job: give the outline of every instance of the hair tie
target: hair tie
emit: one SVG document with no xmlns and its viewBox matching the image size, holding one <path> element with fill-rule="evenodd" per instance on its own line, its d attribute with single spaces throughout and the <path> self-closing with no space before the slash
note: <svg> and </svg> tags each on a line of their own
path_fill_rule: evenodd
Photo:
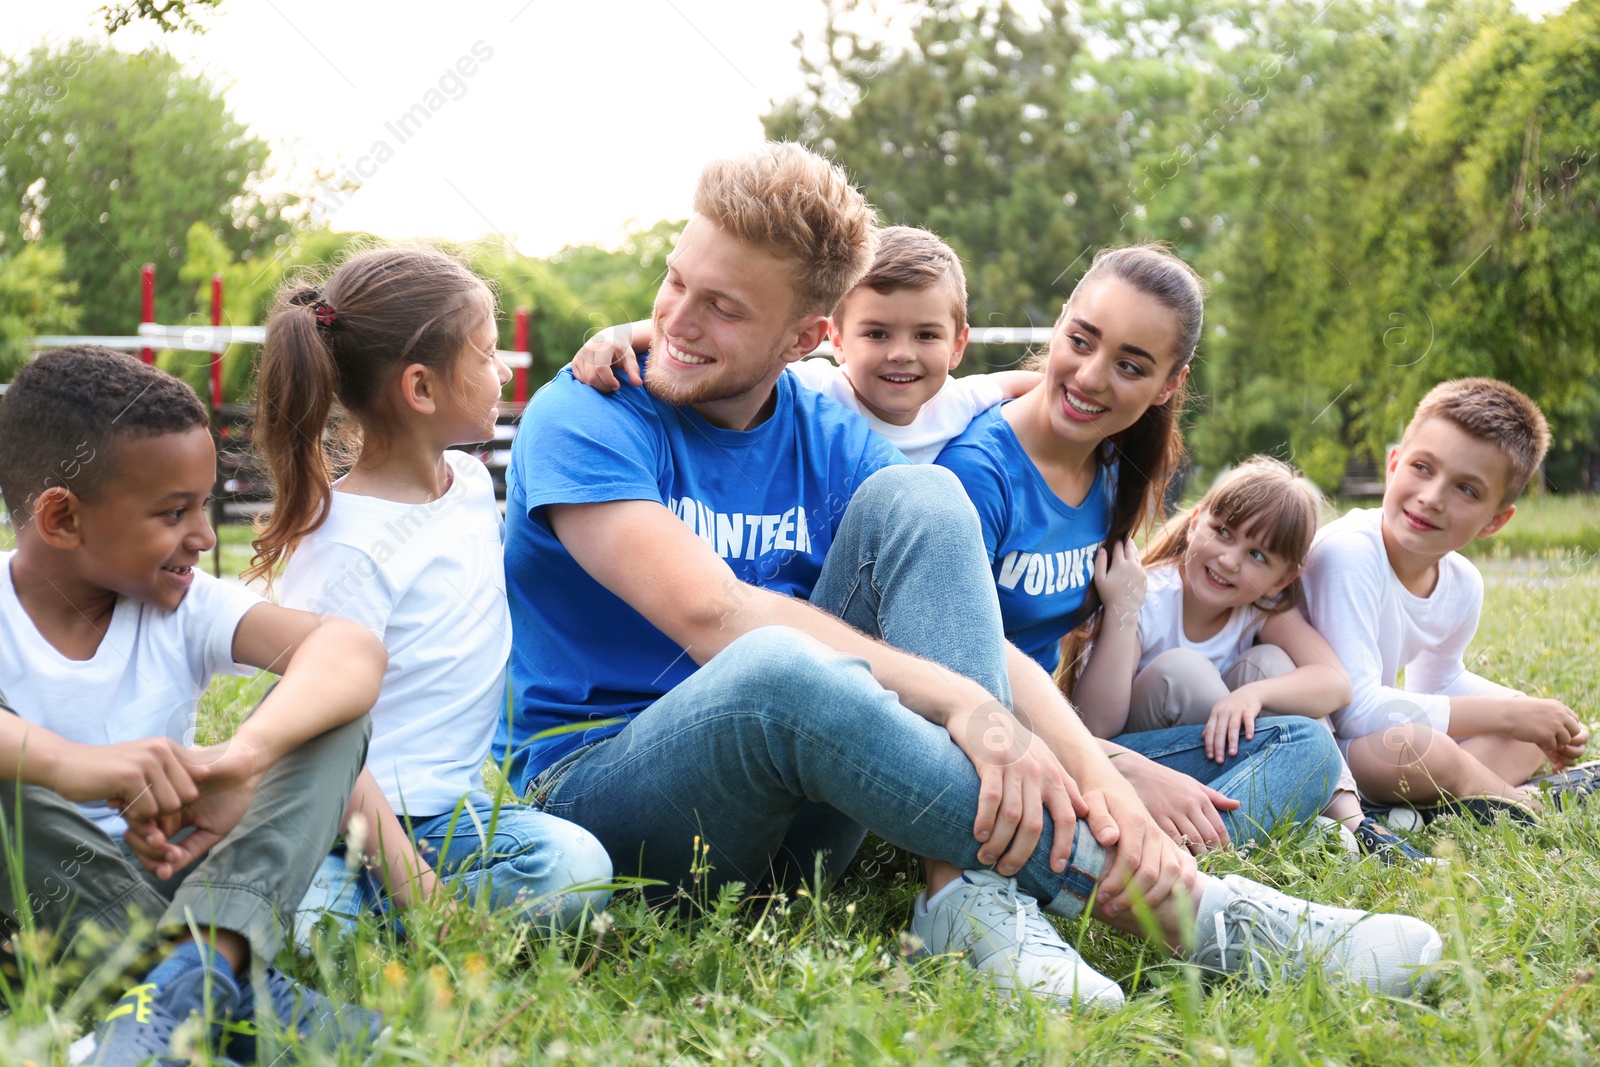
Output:
<svg viewBox="0 0 1600 1067">
<path fill-rule="evenodd" d="M 319 298 L 314 301 L 311 305 L 317 324 L 320 329 L 331 331 L 337 329 L 339 325 L 339 314 L 333 306 Z"/>
</svg>

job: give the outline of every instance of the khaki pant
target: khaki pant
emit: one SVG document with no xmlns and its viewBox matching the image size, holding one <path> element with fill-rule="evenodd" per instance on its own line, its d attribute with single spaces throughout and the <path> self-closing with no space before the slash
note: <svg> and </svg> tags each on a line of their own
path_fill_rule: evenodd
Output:
<svg viewBox="0 0 1600 1067">
<path fill-rule="evenodd" d="M 1241 656 L 1224 675 L 1205 657 L 1191 649 L 1171 649 L 1156 656 L 1135 677 L 1132 688 L 1126 732 L 1140 732 L 1182 725 L 1202 725 L 1208 721 L 1213 706 L 1231 692 L 1253 682 L 1282 676 L 1297 669 L 1292 659 L 1278 646 L 1258 643 Z M 1334 791 L 1356 791 L 1354 780 L 1346 763 L 1342 768 Z M 1277 714 L 1264 707 L 1262 716 Z M 1331 722 L 1324 717 L 1323 722 L 1331 732 Z"/>
<path fill-rule="evenodd" d="M 48 789 L 0 779 L 0 923 L 8 934 L 22 925 L 22 907 L 30 907 L 35 926 L 57 932 L 67 947 L 91 923 L 116 938 L 129 932 L 134 909 L 150 920 L 159 916 L 158 931 L 169 936 L 190 927 L 229 929 L 246 938 L 257 961 L 270 966 L 316 869 L 334 842 L 357 775 L 364 763 L 371 721 L 365 716 L 305 743 L 275 764 L 259 785 L 253 803 L 235 830 L 194 864 L 163 882 L 144 869 L 122 841 L 114 841 L 73 804 Z"/>
</svg>

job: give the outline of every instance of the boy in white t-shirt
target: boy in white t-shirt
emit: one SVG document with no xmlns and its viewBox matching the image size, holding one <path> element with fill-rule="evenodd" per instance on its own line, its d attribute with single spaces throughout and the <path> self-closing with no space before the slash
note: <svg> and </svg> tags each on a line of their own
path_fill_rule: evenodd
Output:
<svg viewBox="0 0 1600 1067">
<path fill-rule="evenodd" d="M 1544 457 L 1550 438 L 1545 419 L 1531 399 L 1504 382 L 1475 378 L 1441 383 L 1421 401 L 1399 445 L 1389 454 L 1382 508 L 1352 511 L 1320 531 L 1304 576 L 1310 622 L 1323 634 L 1350 675 L 1354 699 L 1332 717 L 1351 769 L 1364 795 L 1377 803 L 1417 806 L 1464 800 L 1466 809 L 1479 814 L 1508 807 L 1539 807 L 1542 784 L 1558 795 L 1581 796 L 1594 791 L 1597 767 L 1576 767 L 1534 782 L 1529 779 L 1548 758 L 1560 769 L 1583 756 L 1589 731 L 1560 700 L 1526 697 L 1466 670 L 1463 656 L 1477 629 L 1483 594 L 1482 577 L 1458 550 L 1476 538 L 1490 536 L 1511 520 L 1516 500 Z M 1395 685 L 1404 669 L 1404 689 Z"/>
<path fill-rule="evenodd" d="M 835 359 L 816 357 L 797 361 L 788 368 L 803 385 L 833 398 L 866 419 L 871 427 L 915 463 L 932 463 L 944 446 L 962 432 L 976 415 L 1031 388 L 1039 380 L 1036 371 L 1012 371 L 951 377 L 963 358 L 969 338 L 965 276 L 957 254 L 933 232 L 914 227 L 894 226 L 878 230 L 874 262 L 868 274 L 840 301 L 832 317 L 830 337 Z M 651 321 L 646 320 L 597 333 L 573 359 L 573 372 L 580 381 L 608 393 L 619 387 L 612 366 L 621 365 L 634 385 L 642 384 L 636 356 L 652 343 Z"/>
<path fill-rule="evenodd" d="M 376 1013 L 332 1003 L 273 969 L 283 929 L 336 832 L 365 751 L 368 711 L 377 694 L 387 657 L 379 640 L 354 623 L 283 609 L 205 575 L 196 565 L 215 540 L 204 506 L 217 474 L 206 412 L 189 386 L 123 353 L 81 346 L 46 354 L 20 372 L 0 407 L 0 488 L 17 531 L 15 551 L 0 553 L 0 827 L 0 902 L 13 952 L 39 943 L 11 937 L 18 929 L 49 929 L 66 943 L 91 926 L 126 937 L 135 914 L 156 920 L 170 951 L 71 1051 L 71 1063 L 133 1065 L 175 1056 L 173 1033 L 192 1013 L 203 1019 L 197 1038 L 235 1060 L 256 1062 L 257 1034 L 282 1027 L 288 1040 L 332 1052 L 370 1048 L 381 1025 Z M 281 681 L 224 745 L 190 748 L 198 699 L 215 673 L 244 673 L 256 667 L 281 673 Z"/>
</svg>

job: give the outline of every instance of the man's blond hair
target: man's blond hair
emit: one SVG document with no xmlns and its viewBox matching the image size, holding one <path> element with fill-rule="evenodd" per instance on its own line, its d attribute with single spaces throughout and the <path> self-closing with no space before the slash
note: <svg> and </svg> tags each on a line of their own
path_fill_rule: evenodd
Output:
<svg viewBox="0 0 1600 1067">
<path fill-rule="evenodd" d="M 1546 419 L 1536 404 L 1523 393 L 1505 382 L 1488 378 L 1463 378 L 1440 383 L 1428 392 L 1418 405 L 1401 441 L 1402 448 L 1418 426 L 1431 419 L 1444 419 L 1470 436 L 1495 446 L 1508 458 L 1510 475 L 1501 504 L 1506 505 L 1517 499 L 1546 455 L 1551 437 Z"/>
<path fill-rule="evenodd" d="M 753 152 L 713 161 L 702 170 L 693 200 L 693 210 L 740 239 L 793 262 L 796 314 L 830 314 L 840 299 L 855 286 L 871 264 L 874 246 L 874 211 L 839 166 L 795 143 L 769 142 Z"/>
</svg>

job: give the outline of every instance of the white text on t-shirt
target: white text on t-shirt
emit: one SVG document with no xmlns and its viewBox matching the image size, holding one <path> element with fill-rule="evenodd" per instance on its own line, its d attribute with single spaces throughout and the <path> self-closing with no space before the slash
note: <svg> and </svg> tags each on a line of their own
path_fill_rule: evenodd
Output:
<svg viewBox="0 0 1600 1067">
<path fill-rule="evenodd" d="M 771 551 L 809 552 L 812 541 L 803 507 L 797 506 L 778 514 L 722 513 L 691 497 L 669 498 L 668 507 L 722 558 L 752 560 Z"/>
<path fill-rule="evenodd" d="M 1083 586 L 1091 575 L 1094 556 L 1099 541 L 1075 549 L 1051 553 L 1012 551 L 1003 558 L 997 583 L 1008 590 L 1015 590 L 1020 581 L 1027 596 L 1047 595 Z"/>
</svg>

